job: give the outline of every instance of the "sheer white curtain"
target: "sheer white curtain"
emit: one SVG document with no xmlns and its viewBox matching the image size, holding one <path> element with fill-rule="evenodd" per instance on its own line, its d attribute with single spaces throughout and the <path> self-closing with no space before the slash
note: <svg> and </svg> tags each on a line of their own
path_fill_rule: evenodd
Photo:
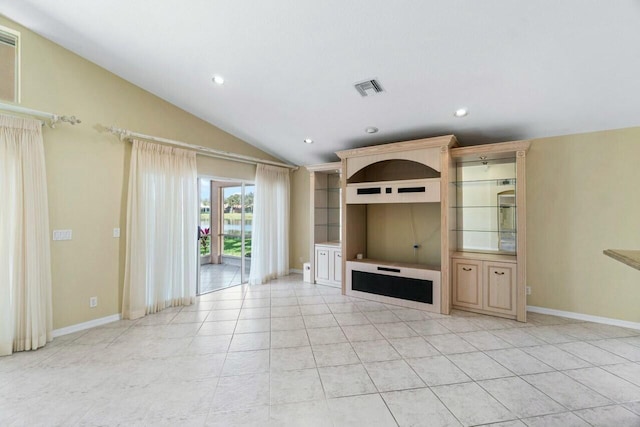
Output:
<svg viewBox="0 0 640 427">
<path fill-rule="evenodd" d="M 171 306 L 192 304 L 195 300 L 197 253 L 197 177 L 196 156 L 193 152 L 142 141 L 134 140 L 132 149 L 127 212 L 127 230 L 125 276 L 123 299 L 123 318 L 135 319 Z"/>
<path fill-rule="evenodd" d="M 51 271 L 49 237 L 48 206 L 42 128 L 40 121 L 0 115 L 0 356 L 10 354 L 14 351 L 34 350 L 45 345 L 52 337 Z"/>
<path fill-rule="evenodd" d="M 253 220 L 251 269 L 249 280 L 249 284 L 262 284 L 271 279 L 289 274 L 289 228 L 290 184 L 289 169 L 259 164 L 256 173 Z"/>
</svg>

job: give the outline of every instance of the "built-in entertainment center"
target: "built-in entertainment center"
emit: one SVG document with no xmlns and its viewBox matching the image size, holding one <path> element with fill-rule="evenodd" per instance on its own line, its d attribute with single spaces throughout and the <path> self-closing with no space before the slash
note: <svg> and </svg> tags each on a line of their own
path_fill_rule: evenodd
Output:
<svg viewBox="0 0 640 427">
<path fill-rule="evenodd" d="M 342 290 L 346 295 L 449 315 L 452 308 L 526 321 L 525 214 L 524 160 L 530 143 L 526 141 L 459 147 L 453 135 L 339 151 L 335 153 L 341 158 L 341 220 Z"/>
<path fill-rule="evenodd" d="M 454 192 L 449 175 L 452 164 L 449 151 L 458 144 L 454 136 L 445 136 L 341 151 L 337 153 L 342 160 L 343 182 L 343 225 L 342 241 L 344 260 L 343 292 L 348 295 L 440 313 L 449 313 L 450 303 L 449 295 L 450 231 L 447 214 Z"/>
</svg>

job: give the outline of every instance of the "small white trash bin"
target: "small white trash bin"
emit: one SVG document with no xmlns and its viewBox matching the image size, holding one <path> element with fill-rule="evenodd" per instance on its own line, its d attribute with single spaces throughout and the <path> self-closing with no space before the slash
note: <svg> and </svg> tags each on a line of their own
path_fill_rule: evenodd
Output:
<svg viewBox="0 0 640 427">
<path fill-rule="evenodd" d="M 310 263 L 308 262 L 303 264 L 303 281 L 306 283 L 311 283 L 311 270 Z"/>
</svg>

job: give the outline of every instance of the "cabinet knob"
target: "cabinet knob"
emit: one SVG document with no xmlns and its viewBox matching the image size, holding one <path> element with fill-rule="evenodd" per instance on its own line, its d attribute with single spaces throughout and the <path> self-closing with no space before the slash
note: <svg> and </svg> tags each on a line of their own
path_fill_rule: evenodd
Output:
<svg viewBox="0 0 640 427">
<path fill-rule="evenodd" d="M 463 271 L 472 271 L 472 268 L 463 267 Z"/>
<path fill-rule="evenodd" d="M 503 275 L 506 273 L 502 272 L 494 271 L 494 274 L 499 275 Z"/>
</svg>

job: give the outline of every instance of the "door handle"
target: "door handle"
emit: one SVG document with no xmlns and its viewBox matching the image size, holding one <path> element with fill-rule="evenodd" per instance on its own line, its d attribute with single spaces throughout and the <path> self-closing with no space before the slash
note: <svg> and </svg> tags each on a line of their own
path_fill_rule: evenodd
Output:
<svg viewBox="0 0 640 427">
<path fill-rule="evenodd" d="M 463 271 L 471 271 L 474 269 L 470 268 L 463 267 Z"/>
<path fill-rule="evenodd" d="M 502 272 L 494 271 L 494 274 L 499 275 L 503 275 L 506 273 Z"/>
</svg>

